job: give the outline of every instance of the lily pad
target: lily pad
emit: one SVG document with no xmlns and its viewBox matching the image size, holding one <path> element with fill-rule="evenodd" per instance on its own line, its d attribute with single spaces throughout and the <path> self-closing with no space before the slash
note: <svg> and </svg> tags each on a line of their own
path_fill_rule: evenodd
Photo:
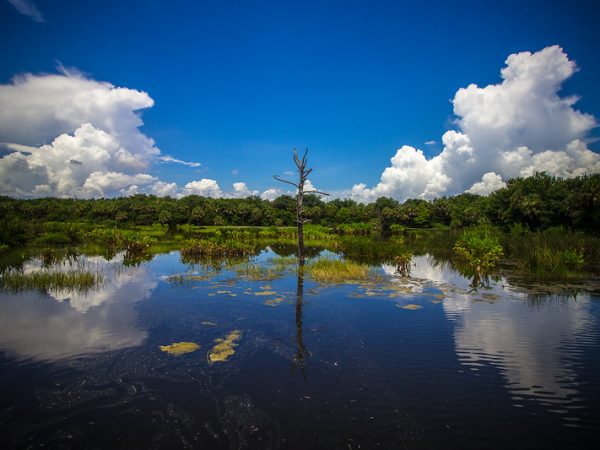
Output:
<svg viewBox="0 0 600 450">
<path fill-rule="evenodd" d="M 274 291 L 265 290 L 267 291 L 263 291 L 255 292 L 254 295 L 259 296 L 268 296 L 275 295 L 278 293 Z"/>
</svg>

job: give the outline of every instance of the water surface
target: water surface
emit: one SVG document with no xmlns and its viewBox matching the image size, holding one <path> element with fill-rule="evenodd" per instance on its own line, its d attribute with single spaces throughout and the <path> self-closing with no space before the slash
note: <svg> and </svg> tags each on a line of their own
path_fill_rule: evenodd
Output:
<svg viewBox="0 0 600 450">
<path fill-rule="evenodd" d="M 105 274 L 101 288 L 86 293 L 58 292 L 0 293 L 0 437 L 3 448 L 404 448 L 414 449 L 443 448 L 590 448 L 599 442 L 600 412 L 600 358 L 599 343 L 600 297 L 589 290 L 550 295 L 533 293 L 502 278 L 477 291 L 453 268 L 426 255 L 414 256 L 411 277 L 397 277 L 392 265 L 376 265 L 378 276 L 369 282 L 322 285 L 299 275 L 291 263 L 262 280 L 244 277 L 234 268 L 214 270 L 202 265 L 183 265 L 177 252 L 158 255 L 137 267 L 123 267 L 121 254 L 109 261 L 99 257 L 80 257 Z M 211 362 L 209 351 L 235 330 L 241 335 L 232 355 L 223 362 Z M 162 351 L 160 346 L 189 341 L 200 345 L 198 350 L 178 356 Z M 276 254 L 267 248 L 253 262 L 268 268 Z M 24 270 L 39 270 L 39 260 L 26 263 Z"/>
</svg>

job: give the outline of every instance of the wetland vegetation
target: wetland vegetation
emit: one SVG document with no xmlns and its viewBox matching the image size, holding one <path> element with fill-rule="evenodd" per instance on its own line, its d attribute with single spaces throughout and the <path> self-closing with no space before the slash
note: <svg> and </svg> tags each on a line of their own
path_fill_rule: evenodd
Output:
<svg viewBox="0 0 600 450">
<path fill-rule="evenodd" d="M 336 429 L 334 418 L 346 421 L 344 437 L 318 433 L 325 446 L 398 446 L 398 429 L 407 448 L 430 448 L 474 442 L 500 447 L 537 430 L 548 445 L 558 439 L 594 439 L 600 401 L 596 391 L 600 316 L 600 241 L 595 228 L 598 218 L 597 176 L 564 181 L 539 175 L 510 182 L 506 189 L 485 198 L 468 194 L 434 201 L 380 199 L 370 205 L 305 196 L 305 209 L 314 222 L 304 226 L 304 258 L 298 258 L 293 199 L 285 196 L 270 202 L 258 199 L 159 198 L 148 196 L 101 200 L 1 199 L 0 338 L 5 385 L 27 401 L 1 403 L 0 437 L 10 435 L 15 448 L 25 443 L 46 446 L 78 443 L 90 438 L 101 443 L 107 426 L 116 426 L 121 436 L 135 436 L 137 445 L 151 445 L 157 438 L 168 447 L 203 446 L 228 449 L 234 441 L 267 448 L 303 447 L 305 440 L 297 434 L 298 417 L 288 410 L 301 411 L 301 429 Z M 146 443 L 135 427 L 161 416 Z M 481 424 L 483 417 L 513 431 L 510 438 Z M 578 204 L 570 187 L 587 186 Z M 536 205 L 525 212 L 518 206 L 525 196 Z M 443 398 L 453 406 L 442 410 L 435 398 Z M 36 418 L 35 430 L 22 417 Z M 75 433 L 57 435 L 56 429 Z"/>
</svg>

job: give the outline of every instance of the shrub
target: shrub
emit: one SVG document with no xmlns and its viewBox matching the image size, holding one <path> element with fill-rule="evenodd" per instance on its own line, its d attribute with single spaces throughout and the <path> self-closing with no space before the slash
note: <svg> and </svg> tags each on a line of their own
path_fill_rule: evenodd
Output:
<svg viewBox="0 0 600 450">
<path fill-rule="evenodd" d="M 465 231 L 456 242 L 453 248 L 454 253 L 458 260 L 460 268 L 468 275 L 474 277 L 473 284 L 476 285 L 496 268 L 498 261 L 503 257 L 503 250 L 498 238 L 486 229 L 475 229 Z"/>
</svg>

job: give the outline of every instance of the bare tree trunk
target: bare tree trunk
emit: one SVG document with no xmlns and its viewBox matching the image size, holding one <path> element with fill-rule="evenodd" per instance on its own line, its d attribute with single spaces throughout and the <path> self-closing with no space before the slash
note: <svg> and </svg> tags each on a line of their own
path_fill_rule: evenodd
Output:
<svg viewBox="0 0 600 450">
<path fill-rule="evenodd" d="M 280 178 L 277 176 L 273 176 L 277 180 L 295 186 L 297 190 L 296 203 L 296 215 L 298 242 L 298 251 L 297 255 L 299 260 L 303 263 L 304 259 L 304 232 L 303 227 L 309 220 L 304 219 L 303 202 L 303 197 L 305 193 L 314 193 L 324 195 L 330 195 L 327 193 L 315 190 L 304 191 L 304 185 L 313 169 L 306 169 L 308 148 L 304 153 L 302 158 L 300 158 L 295 148 L 294 150 L 294 161 L 299 173 L 299 180 L 297 184 Z"/>
<path fill-rule="evenodd" d="M 296 219 L 297 223 L 298 245 L 298 257 L 300 261 L 304 261 L 304 232 L 303 227 L 304 223 L 302 206 L 303 206 L 304 182 L 301 175 L 299 184 L 298 189 L 296 205 L 297 218 Z"/>
</svg>

